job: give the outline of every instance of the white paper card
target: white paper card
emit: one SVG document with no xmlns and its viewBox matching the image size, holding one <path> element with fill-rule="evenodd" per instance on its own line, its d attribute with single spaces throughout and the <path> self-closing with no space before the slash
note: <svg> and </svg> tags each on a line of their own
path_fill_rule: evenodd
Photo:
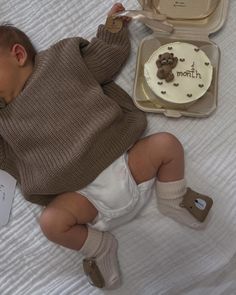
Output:
<svg viewBox="0 0 236 295">
<path fill-rule="evenodd" d="M 4 226 L 8 223 L 11 211 L 13 199 L 14 199 L 16 184 L 16 179 L 4 171 L 0 169 L 0 226 Z"/>
</svg>

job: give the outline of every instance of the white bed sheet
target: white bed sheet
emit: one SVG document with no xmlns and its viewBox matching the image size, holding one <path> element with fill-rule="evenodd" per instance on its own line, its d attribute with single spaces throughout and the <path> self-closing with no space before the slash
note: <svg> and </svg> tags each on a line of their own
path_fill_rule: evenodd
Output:
<svg viewBox="0 0 236 295">
<path fill-rule="evenodd" d="M 188 183 L 192 188 L 211 195 L 215 201 L 208 227 L 203 231 L 195 231 L 182 226 L 163 216 L 157 211 L 154 196 L 139 216 L 131 222 L 113 231 L 119 241 L 119 258 L 123 276 L 123 286 L 110 294 L 135 295 L 236 295 L 236 146 L 236 57 L 235 53 L 236 43 L 236 0 L 231 0 L 227 23 L 221 31 L 210 38 L 220 46 L 221 58 L 218 107 L 215 113 L 204 119 L 193 119 L 189 118 L 171 119 L 155 114 L 148 114 L 149 125 L 146 134 L 162 131 L 167 131 L 176 135 L 184 144 L 186 155 L 186 173 Z M 38 226 L 38 218 L 41 211 L 41 207 L 25 202 L 18 187 L 17 189 L 10 221 L 6 227 L 0 229 L 0 295 L 94 295 L 111 293 L 96 289 L 89 285 L 82 271 L 82 256 L 78 253 L 53 244 L 45 239 Z M 6 21 L 14 24 L 30 35 L 38 50 L 43 49 L 62 38 L 79 35 L 89 39 L 95 34 L 97 25 L 104 21 L 106 13 L 115 1 L 40 0 L 0 0 L 0 21 Z M 131 58 L 116 81 L 132 95 L 137 48 L 140 40 L 152 32 L 149 29 L 134 21 L 130 26 L 132 45 Z M 123 4 L 130 9 L 139 8 L 137 0 L 123 0 Z"/>
</svg>

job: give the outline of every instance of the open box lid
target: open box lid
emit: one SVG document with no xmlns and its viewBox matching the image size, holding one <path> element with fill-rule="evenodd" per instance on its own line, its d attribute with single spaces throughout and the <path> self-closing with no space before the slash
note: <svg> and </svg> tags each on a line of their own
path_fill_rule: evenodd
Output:
<svg viewBox="0 0 236 295">
<path fill-rule="evenodd" d="M 228 6 L 228 0 L 139 0 L 144 10 L 152 11 L 154 15 L 159 14 L 166 15 L 167 21 L 173 25 L 177 34 L 179 32 L 184 33 L 198 34 L 205 35 L 209 35 L 219 30 L 223 25 L 226 19 Z M 145 24 L 155 31 L 157 30 L 147 23 Z"/>
</svg>

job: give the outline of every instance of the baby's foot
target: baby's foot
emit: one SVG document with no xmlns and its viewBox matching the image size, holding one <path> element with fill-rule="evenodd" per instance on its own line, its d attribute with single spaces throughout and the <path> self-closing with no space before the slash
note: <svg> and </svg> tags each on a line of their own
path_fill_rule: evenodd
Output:
<svg viewBox="0 0 236 295">
<path fill-rule="evenodd" d="M 108 232 L 104 232 L 102 238 L 100 245 L 98 249 L 92 257 L 84 259 L 83 264 L 84 270 L 86 274 L 89 278 L 91 284 L 99 288 L 110 289 L 114 289 L 119 287 L 121 283 L 118 261 L 117 253 L 118 243 L 114 236 Z"/>
<path fill-rule="evenodd" d="M 187 209 L 198 221 L 203 222 L 206 218 L 213 204 L 213 200 L 209 197 L 196 192 L 188 188 L 186 193 L 183 197 L 183 201 L 179 204 L 180 206 L 181 207 Z"/>
<path fill-rule="evenodd" d="M 175 182 L 165 183 L 157 181 L 157 185 L 158 199 L 157 197 L 158 208 L 161 213 L 172 218 L 176 221 L 189 227 L 196 229 L 200 229 L 206 226 L 203 222 L 208 214 L 213 202 L 211 198 L 200 194 L 193 191 L 189 188 L 185 189 L 185 185 L 183 180 Z"/>
</svg>

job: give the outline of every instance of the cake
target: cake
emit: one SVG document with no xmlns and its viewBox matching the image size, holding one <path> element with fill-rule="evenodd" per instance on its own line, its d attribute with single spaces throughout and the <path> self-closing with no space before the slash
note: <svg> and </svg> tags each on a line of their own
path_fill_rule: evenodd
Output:
<svg viewBox="0 0 236 295">
<path fill-rule="evenodd" d="M 213 73 L 213 67 L 207 55 L 198 47 L 190 43 L 178 42 L 166 44 L 160 47 L 155 51 L 153 53 L 144 65 L 144 75 L 147 83 L 150 88 L 157 96 L 166 101 L 173 103 L 177 103 L 181 104 L 195 101 L 203 96 L 207 91 L 211 84 Z"/>
</svg>

